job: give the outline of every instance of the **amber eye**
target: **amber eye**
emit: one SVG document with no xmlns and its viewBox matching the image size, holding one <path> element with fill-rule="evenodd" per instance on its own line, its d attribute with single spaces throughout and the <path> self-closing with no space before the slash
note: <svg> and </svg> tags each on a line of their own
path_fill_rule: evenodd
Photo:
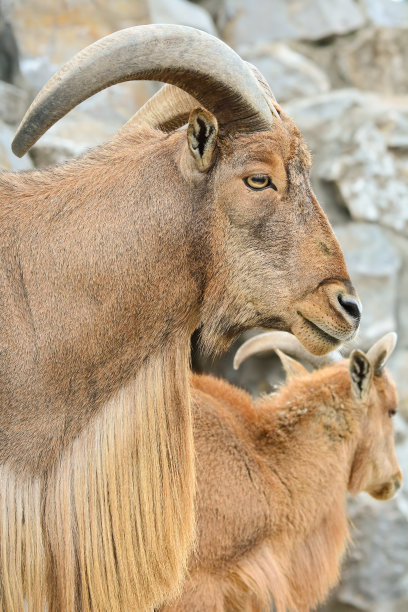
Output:
<svg viewBox="0 0 408 612">
<path fill-rule="evenodd" d="M 245 185 L 254 190 L 262 190 L 270 187 L 276 191 L 278 190 L 276 186 L 268 175 L 252 175 L 243 179 Z"/>
<path fill-rule="evenodd" d="M 396 415 L 397 411 L 395 409 L 391 409 L 389 410 L 388 411 L 388 416 L 391 418 Z"/>
</svg>

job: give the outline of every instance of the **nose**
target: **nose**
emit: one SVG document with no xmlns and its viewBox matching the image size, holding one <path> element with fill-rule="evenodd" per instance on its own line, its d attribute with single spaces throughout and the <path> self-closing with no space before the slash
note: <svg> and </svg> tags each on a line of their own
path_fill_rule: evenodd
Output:
<svg viewBox="0 0 408 612">
<path fill-rule="evenodd" d="M 359 303 L 355 298 L 348 295 L 339 294 L 338 301 L 343 310 L 353 319 L 358 323 L 360 321 L 362 312 L 361 307 Z"/>
</svg>

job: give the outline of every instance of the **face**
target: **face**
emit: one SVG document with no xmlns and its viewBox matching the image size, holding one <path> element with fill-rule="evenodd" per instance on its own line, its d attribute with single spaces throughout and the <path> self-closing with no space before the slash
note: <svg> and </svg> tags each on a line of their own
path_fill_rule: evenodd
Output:
<svg viewBox="0 0 408 612">
<path fill-rule="evenodd" d="M 354 336 L 358 327 L 360 312 L 359 301 L 351 284 L 340 247 L 311 189 L 309 181 L 310 157 L 302 138 L 291 120 L 282 114 L 282 122 L 276 121 L 273 131 L 249 136 L 237 136 L 233 142 L 221 143 L 221 158 L 215 166 L 213 179 L 215 199 L 214 220 L 214 273 L 208 284 L 203 319 L 214 322 L 203 329 L 204 341 L 211 346 L 221 341 L 228 342 L 244 329 L 258 327 L 286 330 L 293 332 L 310 352 L 321 355 Z"/>
<path fill-rule="evenodd" d="M 357 450 L 350 480 L 349 490 L 354 494 L 360 491 L 366 491 L 374 498 L 380 500 L 387 500 L 393 497 L 402 485 L 402 475 L 395 453 L 393 423 L 392 419 L 396 412 L 397 400 L 395 389 L 386 372 L 379 377 L 376 377 L 368 399 L 368 408 L 366 420 L 363 424 L 362 437 L 360 444 Z"/>
</svg>

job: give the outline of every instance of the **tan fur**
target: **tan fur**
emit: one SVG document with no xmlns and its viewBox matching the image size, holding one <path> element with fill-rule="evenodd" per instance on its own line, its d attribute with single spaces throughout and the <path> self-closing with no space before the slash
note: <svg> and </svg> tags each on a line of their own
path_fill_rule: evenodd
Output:
<svg viewBox="0 0 408 612">
<path fill-rule="evenodd" d="M 227 346 L 241 331 L 255 325 L 295 330 L 311 351 L 324 352 L 354 334 L 359 323 L 339 306 L 338 293 L 354 295 L 340 247 L 309 186 L 307 150 L 291 120 L 283 115 L 272 132 L 252 135 L 222 135 L 207 148 L 206 172 L 198 168 L 183 130 L 168 135 L 138 126 L 82 158 L 49 170 L 1 174 L 0 307 L 0 463 L 6 492 L 1 498 L 2 533 L 6 534 L 0 557 L 1 607 L 5 612 L 20 610 L 22 597 L 27 597 L 29 610 L 37 612 L 46 598 L 50 611 L 148 610 L 176 591 L 194 540 L 193 502 L 195 486 L 188 389 L 186 385 L 190 336 L 200 326 L 204 345 L 211 351 Z M 250 173 L 270 173 L 280 191 L 249 192 L 242 179 Z M 303 310 L 325 328 L 323 334 L 300 314 Z M 24 550 L 32 551 L 26 564 Z"/>
<path fill-rule="evenodd" d="M 380 499 L 390 498 L 401 483 L 401 473 L 395 456 L 392 424 L 388 411 L 396 408 L 395 388 L 386 373 L 374 378 L 367 400 L 359 400 L 353 395 L 347 361 L 310 374 L 303 370 L 301 377 L 292 377 L 276 396 L 262 398 L 254 403 L 248 394 L 223 381 L 207 376 L 193 376 L 194 418 L 198 486 L 197 507 L 198 544 L 190 563 L 190 571 L 180 598 L 161 608 L 162 612 L 215 610 L 232 612 L 269 610 L 273 604 L 277 612 L 307 612 L 322 602 L 339 579 L 339 563 L 349 538 L 346 504 L 347 489 L 355 494 L 364 489 Z"/>
</svg>

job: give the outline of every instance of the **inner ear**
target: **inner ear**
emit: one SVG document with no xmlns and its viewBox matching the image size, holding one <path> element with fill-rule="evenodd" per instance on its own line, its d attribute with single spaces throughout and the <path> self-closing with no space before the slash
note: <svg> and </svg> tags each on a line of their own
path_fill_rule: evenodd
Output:
<svg viewBox="0 0 408 612">
<path fill-rule="evenodd" d="M 207 171 L 211 166 L 214 160 L 214 152 L 217 140 L 218 130 L 218 123 L 216 118 L 207 110 L 200 108 L 196 108 L 190 114 L 187 132 L 187 137 L 189 149 L 194 159 L 198 169 L 202 172 Z"/>
<path fill-rule="evenodd" d="M 373 367 L 365 354 L 359 350 L 355 350 L 350 354 L 349 369 L 352 389 L 355 396 L 359 399 L 365 399 L 369 392 L 373 376 Z"/>
</svg>

